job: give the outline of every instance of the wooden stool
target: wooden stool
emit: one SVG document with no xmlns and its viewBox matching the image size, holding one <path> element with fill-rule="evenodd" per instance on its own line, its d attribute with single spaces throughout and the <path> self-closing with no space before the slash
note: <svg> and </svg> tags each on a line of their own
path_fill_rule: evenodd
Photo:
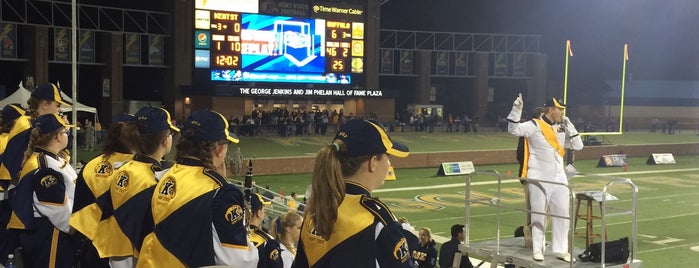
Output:
<svg viewBox="0 0 699 268">
<path fill-rule="evenodd" d="M 583 192 L 579 192 L 575 194 L 577 201 L 577 206 L 575 212 L 574 230 L 577 226 L 578 219 L 586 221 L 586 229 L 584 233 L 575 231 L 575 236 L 580 237 L 585 237 L 586 241 L 586 249 L 593 242 L 593 238 L 601 238 L 601 234 L 597 233 L 593 233 L 593 220 L 598 219 L 602 217 L 593 215 L 593 208 L 592 203 L 596 201 L 599 203 L 600 209 L 600 215 L 601 215 L 602 203 L 603 202 L 595 200 L 592 196 L 587 193 Z M 580 214 L 580 207 L 582 201 L 586 201 L 586 214 Z M 606 242 L 608 237 L 606 227 L 604 237 Z"/>
</svg>

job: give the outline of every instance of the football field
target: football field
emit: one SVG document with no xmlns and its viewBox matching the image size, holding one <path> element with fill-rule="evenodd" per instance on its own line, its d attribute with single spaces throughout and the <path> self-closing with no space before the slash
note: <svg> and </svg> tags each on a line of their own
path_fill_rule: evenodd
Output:
<svg viewBox="0 0 699 268">
<path fill-rule="evenodd" d="M 699 156 L 675 156 L 677 165 L 646 165 L 646 158 L 630 158 L 627 171 L 620 167 L 596 168 L 597 160 L 577 161 L 574 166 L 583 174 L 594 174 L 602 176 L 575 176 L 569 182 L 575 191 L 600 190 L 610 181 L 628 178 L 638 187 L 637 214 L 637 258 L 644 262 L 644 267 L 693 267 L 699 259 L 699 171 Z M 429 226 L 435 235 L 435 240 L 441 243 L 448 239 L 450 225 L 465 222 L 465 182 L 468 176 L 436 176 L 437 167 L 414 169 L 399 169 L 395 171 L 398 180 L 388 181 L 372 194 L 389 205 L 396 216 L 408 218 L 411 224 L 417 228 Z M 516 178 L 506 176 L 508 170 L 516 174 L 517 165 L 503 165 L 476 166 L 476 171 L 496 171 L 502 174 L 500 203 L 501 207 L 500 228 L 502 238 L 512 237 L 514 229 L 524 223 L 525 214 L 518 210 L 525 209 L 523 188 Z M 470 227 L 470 242 L 495 240 L 497 229 L 496 207 L 474 203 L 471 207 Z M 290 175 L 255 176 L 256 185 L 269 185 L 275 191 L 283 190 L 287 195 L 292 191 L 303 194 L 310 181 L 310 174 L 288 174 Z M 473 175 L 471 196 L 493 201 L 497 194 L 498 177 L 489 175 Z M 632 215 L 626 214 L 607 218 L 609 241 L 631 235 Z M 633 197 L 626 185 L 611 186 L 609 192 L 619 199 L 607 203 L 607 213 L 630 210 Z M 576 248 L 585 248 L 583 237 L 575 237 Z M 585 231 L 585 223 L 578 221 L 576 231 Z M 595 220 L 593 229 L 599 233 L 601 221 Z M 599 213 L 599 206 L 595 204 L 594 214 Z"/>
</svg>

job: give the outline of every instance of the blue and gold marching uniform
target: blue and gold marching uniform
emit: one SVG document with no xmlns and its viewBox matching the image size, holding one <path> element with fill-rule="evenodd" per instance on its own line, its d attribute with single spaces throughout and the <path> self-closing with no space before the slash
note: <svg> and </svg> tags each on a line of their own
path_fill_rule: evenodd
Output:
<svg viewBox="0 0 699 268">
<path fill-rule="evenodd" d="M 6 229 L 11 214 L 11 210 L 8 200 L 9 196 L 10 188 L 11 179 L 19 177 L 19 171 L 29 139 L 28 132 L 30 128 L 30 117 L 23 115 L 16 119 L 15 123 L 9 132 L 0 135 L 0 147 L 2 151 L 0 154 L 0 229 L 0 255 L 0 261 L 5 262 L 8 254 L 14 251 L 19 242 L 15 231 Z M 10 170 L 14 171 L 11 174 Z"/>
<path fill-rule="evenodd" d="M 199 159 L 183 158 L 165 173 L 156 186 L 151 202 L 151 208 L 155 225 L 153 232 L 145 237 L 138 259 L 137 267 L 195 267 L 211 265 L 232 265 L 236 267 L 256 267 L 258 260 L 257 250 L 248 239 L 245 225 L 244 202 L 243 194 L 238 188 L 226 182 L 224 178 L 214 171 L 204 167 Z"/>
<path fill-rule="evenodd" d="M 101 257 L 137 256 L 144 237 L 153 230 L 153 220 L 150 205 L 157 179 L 158 173 L 162 171 L 159 161 L 142 154 L 136 154 L 133 159 L 114 172 L 108 191 L 98 198 L 97 203 L 102 211 L 102 220 L 98 225 L 93 244 Z"/>
<path fill-rule="evenodd" d="M 75 197 L 75 201 L 70 221 L 70 225 L 89 239 L 94 241 L 96 228 L 102 217 L 102 212 L 96 202 L 97 198 L 107 192 L 110 183 L 110 179 L 116 169 L 133 158 L 133 154 L 116 152 L 107 157 L 100 155 L 94 158 L 85 165 L 81 170 L 76 181 Z"/>
<path fill-rule="evenodd" d="M 74 259 L 75 249 L 71 240 L 69 221 L 70 213 L 72 209 L 75 186 L 76 173 L 66 160 L 53 153 L 37 147 L 34 153 L 25 163 L 20 174 L 21 178 L 11 200 L 12 214 L 8 228 L 24 230 L 20 235 L 20 243 L 23 249 L 23 258 L 26 267 L 72 267 Z"/>
<path fill-rule="evenodd" d="M 26 150 L 28 145 L 31 132 L 31 117 L 24 115 L 22 116 L 18 117 L 8 135 L 6 146 L 2 154 L 2 169 L 6 169 L 8 174 L 13 178 L 18 177 L 22 165 L 22 161 L 24 157 L 24 153 Z"/>
<path fill-rule="evenodd" d="M 297 253 L 292 267 L 302 268 L 309 267 L 414 267 L 407 241 L 403 234 L 402 227 L 387 206 L 377 199 L 370 197 L 369 191 L 361 185 L 351 182 L 346 182 L 346 194 L 338 209 L 338 215 L 352 215 L 343 217 L 338 217 L 329 241 L 313 233 L 313 224 L 310 219 L 305 219 L 303 224 Z"/>
<path fill-rule="evenodd" d="M 281 256 L 281 252 L 280 243 L 273 238 L 270 234 L 260 227 L 252 225 L 250 225 L 250 232 L 251 230 L 250 239 L 254 246 L 258 249 L 259 261 L 257 265 L 258 268 L 282 268 L 283 264 Z"/>
</svg>

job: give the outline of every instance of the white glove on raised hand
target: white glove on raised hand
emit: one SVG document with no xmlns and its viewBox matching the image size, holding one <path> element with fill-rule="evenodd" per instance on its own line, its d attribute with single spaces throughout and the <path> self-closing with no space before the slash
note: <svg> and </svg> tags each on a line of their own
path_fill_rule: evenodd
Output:
<svg viewBox="0 0 699 268">
<path fill-rule="evenodd" d="M 571 123 L 568 117 L 566 116 L 562 116 L 561 124 L 565 126 L 567 126 L 571 124 Z"/>
<path fill-rule="evenodd" d="M 522 95 L 523 94 L 519 93 L 517 98 L 514 100 L 511 112 L 510 113 L 507 118 L 509 120 L 515 122 L 519 122 L 522 112 L 524 103 L 522 99 Z"/>
<path fill-rule="evenodd" d="M 523 104 L 522 94 L 520 93 L 519 93 L 517 98 L 514 100 L 513 105 L 513 109 L 515 109 L 522 110 L 523 106 L 524 102 Z"/>
<path fill-rule="evenodd" d="M 562 126 L 565 130 L 567 135 L 572 136 L 578 134 L 577 130 L 576 129 L 568 117 L 564 116 L 562 116 L 561 124 Z"/>
</svg>

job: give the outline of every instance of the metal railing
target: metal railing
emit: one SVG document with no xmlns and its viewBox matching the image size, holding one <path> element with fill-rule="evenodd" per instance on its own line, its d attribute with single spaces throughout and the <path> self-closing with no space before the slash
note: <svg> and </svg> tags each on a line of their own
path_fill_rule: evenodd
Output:
<svg viewBox="0 0 699 268">
<path fill-rule="evenodd" d="M 495 250 L 486 257 L 492 264 L 503 263 L 512 264 L 523 267 L 546 267 L 539 263 L 502 254 L 501 216 L 504 210 L 526 213 L 530 213 L 571 220 L 577 219 L 573 208 L 576 204 L 576 193 L 571 185 L 555 182 L 532 179 L 527 179 L 528 183 L 553 184 L 568 187 L 570 200 L 568 216 L 553 215 L 501 204 L 502 183 L 511 183 L 521 178 L 503 175 L 494 170 L 488 171 L 477 171 L 468 175 L 465 187 L 465 240 L 463 246 L 462 254 L 466 254 L 470 251 L 480 255 L 486 252 L 472 247 L 470 233 L 471 225 L 470 221 L 471 215 L 471 206 L 475 204 L 495 207 L 496 211 L 495 215 L 496 219 L 495 229 L 496 233 Z M 631 246 L 628 263 L 641 262 L 635 259 L 637 247 L 637 212 L 638 188 L 630 179 L 599 175 L 578 173 L 577 176 L 593 177 L 608 180 L 607 184 L 600 190 L 602 197 L 600 202 L 601 234 L 606 234 L 607 217 L 626 215 L 632 215 L 630 236 Z M 607 198 L 610 187 L 616 185 L 628 186 L 632 195 L 631 208 L 627 210 L 607 207 Z M 478 197 L 472 198 L 472 181 L 474 175 L 493 177 L 497 177 L 497 192 L 494 198 Z M 569 240 L 569 245 L 574 245 L 576 235 L 575 230 L 576 226 L 570 221 Z M 605 261 L 605 250 L 601 252 L 601 267 L 606 267 Z M 606 238 L 602 235 L 601 249 L 605 249 Z M 574 258 L 572 246 L 568 253 Z M 609 214 L 607 209 L 617 211 Z M 573 267 L 575 263 L 571 262 L 568 266 Z"/>
</svg>

